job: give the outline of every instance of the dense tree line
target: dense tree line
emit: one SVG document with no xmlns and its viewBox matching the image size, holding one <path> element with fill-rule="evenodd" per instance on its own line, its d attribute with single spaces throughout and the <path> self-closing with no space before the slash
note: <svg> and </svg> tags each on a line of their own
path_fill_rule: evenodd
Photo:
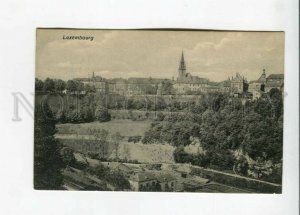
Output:
<svg viewBox="0 0 300 215">
<path fill-rule="evenodd" d="M 60 171 L 65 167 L 65 163 L 60 153 L 62 147 L 60 143 L 54 137 L 55 132 L 56 134 L 55 121 L 53 114 L 47 104 L 43 105 L 43 106 L 36 104 L 35 108 L 34 127 L 34 189 L 50 190 L 57 189 L 62 189 L 63 177 Z"/>
<path fill-rule="evenodd" d="M 35 80 L 35 91 L 38 93 L 57 93 L 62 94 L 66 89 L 66 92 L 73 94 L 77 94 L 83 92 L 94 92 L 96 91 L 94 86 L 86 85 L 85 85 L 80 81 L 76 80 L 72 80 L 64 81 L 60 79 L 54 79 L 48 78 L 43 81 L 37 78 Z"/>
<path fill-rule="evenodd" d="M 47 78 L 43 81 L 37 78 L 35 80 L 35 91 L 37 92 L 50 93 L 61 93 L 65 90 L 66 90 L 70 93 L 74 93 L 83 91 L 88 92 L 95 92 L 95 87 L 90 85 L 84 85 L 81 81 L 75 80 L 70 80 L 66 81 L 59 79 L 55 79 Z M 175 91 L 171 82 L 172 81 L 165 80 L 163 81 L 162 81 L 159 89 L 158 84 L 153 85 L 151 84 L 145 84 L 135 83 L 131 86 L 138 87 L 144 94 L 149 95 L 156 95 L 157 93 L 158 87 L 161 95 L 171 95 L 175 94 Z"/>
<path fill-rule="evenodd" d="M 191 106 L 195 105 L 195 101 L 179 101 L 177 98 L 173 97 L 169 98 L 171 99 L 166 99 L 161 96 L 151 97 L 133 97 L 135 96 L 130 97 L 122 95 L 114 95 L 109 97 L 109 100 L 107 104 L 109 109 L 124 110 L 131 110 L 152 111 L 170 111 L 175 112 L 188 110 L 190 106 Z"/>
<path fill-rule="evenodd" d="M 237 98 L 231 98 L 219 93 L 208 94 L 206 98 L 202 99 L 198 104 L 194 104 L 190 106 L 190 111 L 185 114 L 176 114 L 165 116 L 161 113 L 156 121 L 152 123 L 150 130 L 146 132 L 142 141 L 145 143 L 168 143 L 177 147 L 174 153 L 175 162 L 189 162 L 197 165 L 224 170 L 231 170 L 241 174 L 247 175 L 249 169 L 256 173 L 256 178 L 264 178 L 265 175 L 280 171 L 282 160 L 283 126 L 283 105 L 281 92 L 276 89 L 272 89 L 266 96 L 254 101 L 248 101 Z M 191 144 L 191 137 L 197 137 L 206 152 L 198 155 L 193 155 L 187 154 L 182 147 Z M 255 163 L 251 164 L 248 159 L 252 159 Z M 257 167 L 261 164 L 261 168 Z M 268 168 L 271 169 L 268 173 Z"/>
<path fill-rule="evenodd" d="M 57 122 L 62 123 L 80 123 L 97 121 L 102 122 L 110 121 L 111 117 L 109 113 L 106 102 L 107 98 L 106 98 L 105 94 L 99 93 L 87 93 L 84 95 L 46 95 L 40 96 L 36 95 L 40 103 L 49 103 L 49 106 L 52 106 L 53 111 Z"/>
</svg>

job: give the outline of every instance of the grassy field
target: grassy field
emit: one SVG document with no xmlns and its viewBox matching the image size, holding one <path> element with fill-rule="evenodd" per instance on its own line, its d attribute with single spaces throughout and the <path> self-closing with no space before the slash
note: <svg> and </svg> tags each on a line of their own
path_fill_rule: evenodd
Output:
<svg viewBox="0 0 300 215">
<path fill-rule="evenodd" d="M 174 147 L 170 145 L 164 144 L 166 145 L 160 144 L 147 144 L 127 142 L 123 141 L 118 147 L 118 154 L 115 149 L 110 152 L 109 158 L 112 159 L 116 158 L 130 160 L 136 160 L 142 163 L 174 163 L 173 155 Z M 63 136 L 59 136 L 59 140 L 66 146 L 74 150 L 85 154 L 89 152 L 96 153 L 100 153 L 100 149 L 95 148 L 93 144 L 88 144 L 85 139 L 65 138 L 60 138 Z"/>
<path fill-rule="evenodd" d="M 118 158 L 130 160 L 136 160 L 142 163 L 174 163 L 173 155 L 174 147 L 169 145 L 155 144 L 130 143 L 125 143 L 119 146 L 118 154 Z M 116 157 L 114 152 L 113 151 L 110 157 L 110 158 L 114 158 Z"/>
<path fill-rule="evenodd" d="M 83 153 L 92 152 L 98 152 L 99 149 L 94 149 L 92 144 L 88 143 L 89 136 L 88 129 L 104 129 L 108 131 L 110 135 L 112 135 L 118 132 L 124 137 L 135 136 L 144 136 L 145 131 L 149 129 L 152 121 L 142 121 L 120 120 L 113 120 L 108 122 L 102 123 L 98 122 L 75 124 L 58 124 L 57 126 L 58 132 L 56 136 L 63 144 L 75 150 Z M 143 144 L 140 142 L 136 143 L 130 142 L 126 142 L 128 138 L 124 138 L 118 148 L 118 158 L 123 159 L 132 160 L 136 160 L 143 163 L 174 163 L 173 156 L 174 147 L 170 145 L 166 144 Z M 113 150 L 109 158 L 116 158 L 116 150 Z"/>
<path fill-rule="evenodd" d="M 123 136 L 127 137 L 130 136 L 144 136 L 145 131 L 146 131 L 150 128 L 151 122 L 152 121 L 142 121 L 122 120 L 112 120 L 108 122 L 101 122 L 103 123 L 97 122 L 86 123 L 76 124 L 69 124 L 71 123 L 63 124 L 57 124 L 58 134 L 73 134 L 84 135 L 89 134 L 88 131 L 90 129 L 105 129 L 111 134 L 118 132 Z"/>
</svg>

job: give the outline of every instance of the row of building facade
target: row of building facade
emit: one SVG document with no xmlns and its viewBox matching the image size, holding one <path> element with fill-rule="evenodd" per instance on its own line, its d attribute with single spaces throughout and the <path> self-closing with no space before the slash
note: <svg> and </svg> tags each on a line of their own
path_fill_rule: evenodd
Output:
<svg viewBox="0 0 300 215">
<path fill-rule="evenodd" d="M 187 95 L 200 94 L 214 92 L 219 92 L 228 94 L 232 96 L 246 96 L 255 99 L 260 97 L 265 93 L 269 92 L 273 87 L 283 91 L 284 79 L 284 74 L 271 74 L 267 77 L 265 69 L 263 69 L 261 76 L 256 80 L 248 82 L 246 78 L 242 76 L 238 73 L 233 77 L 221 82 L 211 82 L 207 79 L 194 76 L 187 72 L 186 63 L 182 52 L 178 70 L 178 76 L 176 80 L 172 79 L 142 78 L 130 78 L 126 79 L 122 78 L 108 79 L 98 76 L 92 75 L 91 78 L 77 78 L 76 80 L 83 82 L 86 85 L 93 86 L 97 92 L 102 92 L 108 94 L 115 94 L 132 96 L 133 95 L 164 95 L 166 92 L 162 89 L 164 84 L 167 83 L 172 86 L 172 91 L 167 93 L 172 94 Z"/>
</svg>

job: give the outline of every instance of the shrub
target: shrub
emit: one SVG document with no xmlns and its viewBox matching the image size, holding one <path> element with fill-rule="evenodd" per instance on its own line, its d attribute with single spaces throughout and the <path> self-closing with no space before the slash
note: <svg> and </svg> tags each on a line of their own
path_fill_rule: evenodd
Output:
<svg viewBox="0 0 300 215">
<path fill-rule="evenodd" d="M 142 137 L 140 136 L 131 136 L 128 138 L 128 142 L 132 142 L 136 143 L 140 141 Z"/>
<path fill-rule="evenodd" d="M 99 106 L 98 108 L 97 106 L 95 113 L 95 117 L 98 121 L 102 122 L 106 122 L 111 120 L 111 116 L 108 112 L 107 108 L 106 108 L 103 106 Z"/>
</svg>

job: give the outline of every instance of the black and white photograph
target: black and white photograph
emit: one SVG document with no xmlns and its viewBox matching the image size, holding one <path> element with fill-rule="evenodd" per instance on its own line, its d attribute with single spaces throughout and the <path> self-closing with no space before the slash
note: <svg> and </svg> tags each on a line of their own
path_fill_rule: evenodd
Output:
<svg viewBox="0 0 300 215">
<path fill-rule="evenodd" d="M 211 31 L 191 30 L 96 30 L 74 29 L 46 29 L 41 28 L 36 30 L 36 60 L 34 126 L 34 189 L 41 190 L 173 192 L 224 193 L 282 193 L 284 83 L 284 32 Z"/>
<path fill-rule="evenodd" d="M 0 158 L 0 214 L 17 215 L 186 215 L 295 215 L 299 213 L 299 0 L 150 0 L 92 0 L 84 2 L 79 0 L 24 1 L 11 0 L 1 2 L 0 13 L 0 71 L 1 75 L 0 100 L 1 153 Z"/>
</svg>

